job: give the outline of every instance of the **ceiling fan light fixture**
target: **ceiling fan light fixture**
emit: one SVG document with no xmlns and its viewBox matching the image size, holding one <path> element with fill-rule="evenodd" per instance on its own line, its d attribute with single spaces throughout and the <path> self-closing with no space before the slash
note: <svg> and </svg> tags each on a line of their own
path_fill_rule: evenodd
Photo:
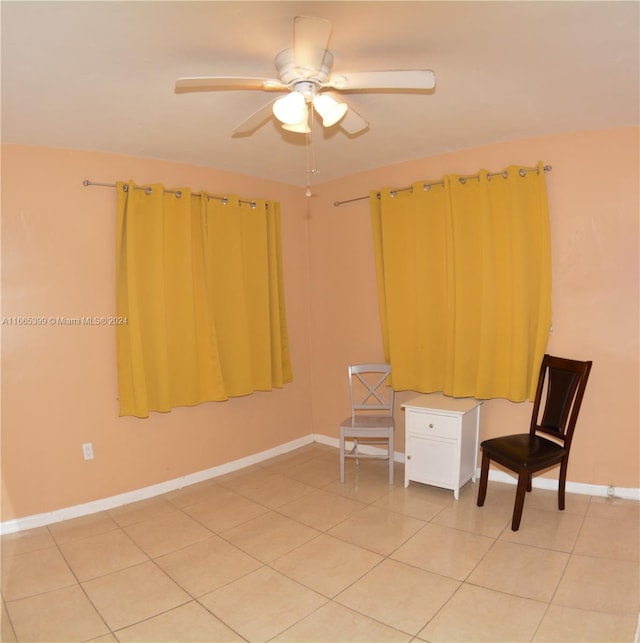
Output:
<svg viewBox="0 0 640 643">
<path fill-rule="evenodd" d="M 175 93 L 238 90 L 256 90 L 286 92 L 279 98 L 268 102 L 233 129 L 232 136 L 247 136 L 266 122 L 270 111 L 287 130 L 309 134 L 315 122 L 308 111 L 315 109 L 322 121 L 323 126 L 328 128 L 340 122 L 341 129 L 349 136 L 361 133 L 369 129 L 369 123 L 352 108 L 332 98 L 333 92 L 349 91 L 362 91 L 367 92 L 384 90 L 393 93 L 410 90 L 420 92 L 434 89 L 436 79 L 433 71 L 425 69 L 405 69 L 333 73 L 333 54 L 327 48 L 331 32 L 331 23 L 327 19 L 308 16 L 295 16 L 294 21 L 293 47 L 282 50 L 275 58 L 276 78 L 227 76 L 187 77 L 176 79 Z M 318 95 L 325 90 L 333 90 L 324 95 Z"/>
<path fill-rule="evenodd" d="M 302 121 L 306 112 L 306 105 L 304 97 L 298 91 L 294 91 L 276 100 L 273 105 L 273 112 L 277 119 L 287 125 L 296 125 Z"/>
<path fill-rule="evenodd" d="M 305 103 L 304 108 L 304 115 L 302 119 L 298 122 L 294 124 L 283 123 L 282 128 L 288 131 L 299 133 L 310 133 L 311 129 L 310 131 L 308 120 L 308 116 L 309 112 L 307 107 Z"/>
<path fill-rule="evenodd" d="M 329 96 L 324 94 L 317 94 L 313 100 L 313 105 L 315 109 L 322 118 L 324 127 L 329 127 L 337 123 L 343 118 L 347 111 L 348 107 L 345 103 L 341 103 Z"/>
</svg>

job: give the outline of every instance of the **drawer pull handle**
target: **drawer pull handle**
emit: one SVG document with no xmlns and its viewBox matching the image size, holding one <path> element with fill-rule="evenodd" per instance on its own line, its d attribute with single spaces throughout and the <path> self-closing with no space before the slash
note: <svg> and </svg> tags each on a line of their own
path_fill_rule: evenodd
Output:
<svg viewBox="0 0 640 643">
<path fill-rule="evenodd" d="M 431 424 L 429 424 L 429 428 L 434 428 L 434 426 L 431 422 Z"/>
<path fill-rule="evenodd" d="M 411 454 L 410 456 L 409 454 L 407 457 L 408 460 L 411 460 L 412 458 Z"/>
</svg>

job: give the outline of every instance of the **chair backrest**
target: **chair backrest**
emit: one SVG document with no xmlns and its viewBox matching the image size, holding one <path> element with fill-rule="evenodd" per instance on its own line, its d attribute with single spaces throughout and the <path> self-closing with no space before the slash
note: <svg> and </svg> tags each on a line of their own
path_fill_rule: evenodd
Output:
<svg viewBox="0 0 640 643">
<path fill-rule="evenodd" d="M 349 365 L 348 370 L 352 417 L 358 414 L 369 414 L 393 416 L 395 394 L 393 389 L 388 384 L 388 380 L 391 373 L 391 366 L 387 364 L 375 363 Z"/>
<path fill-rule="evenodd" d="M 532 416 L 530 433 L 542 432 L 551 436 L 564 444 L 565 449 L 569 450 L 573 434 L 592 364 L 592 361 L 580 361 L 556 357 L 546 354 L 542 361 Z"/>
</svg>

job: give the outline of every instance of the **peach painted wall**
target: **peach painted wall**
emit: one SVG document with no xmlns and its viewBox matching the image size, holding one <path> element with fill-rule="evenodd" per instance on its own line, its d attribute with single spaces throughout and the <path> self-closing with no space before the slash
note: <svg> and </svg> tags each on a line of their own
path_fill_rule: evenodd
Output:
<svg viewBox="0 0 640 643">
<path fill-rule="evenodd" d="M 81 185 L 84 178 L 109 182 L 124 179 L 276 199 L 282 203 L 284 264 L 289 328 L 295 380 L 281 390 L 159 414 L 145 420 L 117 417 L 114 330 L 97 327 L 0 328 L 2 332 L 2 521 L 51 511 L 145 487 L 238 459 L 314 432 L 334 438 L 348 403 L 345 374 L 348 362 L 382 359 L 368 204 L 362 201 L 334 208 L 333 201 L 360 196 L 384 186 L 401 186 L 451 173 L 472 173 L 483 167 L 494 171 L 512 163 L 530 165 L 542 160 L 553 167 L 547 178 L 552 223 L 554 331 L 549 340 L 549 352 L 595 362 L 568 468 L 570 482 L 638 488 L 639 423 L 638 286 L 639 190 L 638 129 L 624 129 L 561 135 L 499 144 L 398 164 L 315 186 L 313 199 L 306 199 L 300 188 L 206 168 L 112 155 L 3 145 L 2 168 L 2 315 L 82 316 L 110 314 L 114 299 L 115 190 Z M 531 405 L 494 400 L 482 405 L 481 438 L 527 427 Z M 96 459 L 83 461 L 81 443 L 93 442 Z M 398 451 L 403 451 L 403 412 L 398 410 Z M 415 395 L 411 392 L 400 392 L 399 404 Z"/>
<path fill-rule="evenodd" d="M 308 308 L 305 197 L 299 188 L 205 168 L 104 154 L 13 146 L 2 146 L 2 316 L 98 316 L 114 314 L 115 228 L 116 191 L 111 188 L 81 186 L 84 179 L 110 183 L 131 178 L 138 183 L 160 182 L 169 187 L 187 186 L 212 192 L 278 199 L 282 206 L 283 258 L 294 381 L 280 390 L 189 408 L 179 408 L 168 414 L 154 413 L 149 419 L 118 418 L 114 327 L 2 326 L 2 521 L 38 514 L 120 494 L 217 466 L 270 448 L 309 434 L 311 429 L 308 348 Z M 83 461 L 81 446 L 85 441 L 94 444 L 95 460 Z"/>
<path fill-rule="evenodd" d="M 335 436 L 348 399 L 345 377 L 347 363 L 382 359 L 382 351 L 368 205 L 366 200 L 334 207 L 333 202 L 366 195 L 373 189 L 407 186 L 416 181 L 437 179 L 449 173 L 471 174 L 484 167 L 495 172 L 511 164 L 535 165 L 540 159 L 553 167 L 547 178 L 552 234 L 553 288 L 553 329 L 548 346 L 549 353 L 580 359 L 592 359 L 594 364 L 572 449 L 567 479 L 574 482 L 632 488 L 640 488 L 639 339 L 639 129 L 633 128 L 558 135 L 504 143 L 406 162 L 322 184 L 310 216 L 311 319 L 311 349 L 314 432 Z M 532 404 L 493 400 L 484 403 L 481 414 L 481 438 L 528 429 Z M 404 412 L 397 410 L 397 451 L 404 451 Z M 397 395 L 398 406 L 416 393 L 403 391 Z"/>
</svg>

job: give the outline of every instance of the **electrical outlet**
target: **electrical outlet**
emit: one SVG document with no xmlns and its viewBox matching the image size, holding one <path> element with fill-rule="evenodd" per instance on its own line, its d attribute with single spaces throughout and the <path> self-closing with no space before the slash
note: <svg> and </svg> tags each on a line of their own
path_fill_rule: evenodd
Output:
<svg viewBox="0 0 640 643">
<path fill-rule="evenodd" d="M 82 446 L 84 458 L 84 460 L 90 460 L 94 459 L 94 456 L 92 443 L 83 443 Z"/>
<path fill-rule="evenodd" d="M 607 487 L 607 495 L 609 498 L 613 498 L 615 494 L 615 487 L 611 485 Z"/>
</svg>

